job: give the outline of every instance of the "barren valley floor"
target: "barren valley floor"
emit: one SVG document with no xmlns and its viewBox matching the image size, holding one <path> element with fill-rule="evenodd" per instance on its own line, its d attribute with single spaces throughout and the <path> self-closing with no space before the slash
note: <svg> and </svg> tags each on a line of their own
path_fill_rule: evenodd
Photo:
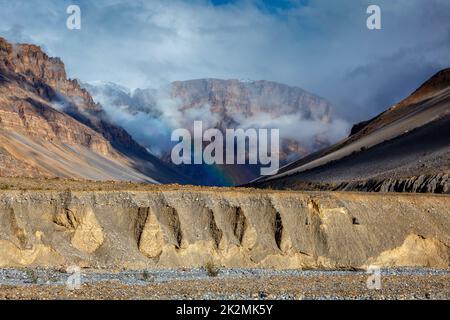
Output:
<svg viewBox="0 0 450 320">
<path fill-rule="evenodd" d="M 370 275 L 363 271 L 310 271 L 292 270 L 282 271 L 247 269 L 222 269 L 214 276 L 208 274 L 206 270 L 198 269 L 181 269 L 126 271 L 117 272 L 82 270 L 80 289 L 70 290 L 65 283 L 71 274 L 49 269 L 0 269 L 0 299 L 234 299 L 280 300 L 335 299 L 450 299 L 450 274 L 448 270 L 408 268 L 381 270 L 381 289 L 371 289 L 366 286 Z"/>
</svg>

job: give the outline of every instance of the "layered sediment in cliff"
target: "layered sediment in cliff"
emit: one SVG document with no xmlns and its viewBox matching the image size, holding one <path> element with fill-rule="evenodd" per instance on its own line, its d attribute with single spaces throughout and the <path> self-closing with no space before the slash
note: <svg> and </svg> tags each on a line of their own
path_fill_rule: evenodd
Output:
<svg viewBox="0 0 450 320">
<path fill-rule="evenodd" d="M 43 118 L 44 126 L 40 129 L 41 134 L 51 132 L 62 138 L 74 143 L 90 146 L 95 143 L 102 143 L 103 153 L 107 152 L 106 140 L 99 142 L 95 135 L 105 139 L 114 145 L 125 146 L 141 152 L 145 150 L 140 146 L 121 128 L 108 123 L 104 120 L 105 116 L 101 106 L 95 103 L 89 93 L 81 88 L 77 80 L 67 78 L 64 63 L 58 58 L 50 57 L 43 52 L 41 48 L 35 45 L 23 44 L 11 44 L 0 37 L 0 83 L 5 90 L 0 91 L 0 96 L 5 102 L 5 107 L 10 107 L 14 110 L 2 110 L 6 118 L 14 116 L 16 112 L 23 121 L 19 121 L 19 127 L 23 127 L 33 134 L 33 128 L 21 123 L 27 119 L 29 125 L 39 127 L 39 118 Z M 87 128 L 80 128 L 80 124 L 76 124 L 72 121 L 64 120 L 66 125 L 48 130 L 46 121 L 57 124 L 61 122 L 61 114 L 47 109 L 49 105 L 72 116 L 82 124 L 94 130 L 95 134 L 87 132 Z M 77 139 L 82 136 L 93 136 L 92 141 L 87 141 L 87 138 Z M 66 132 L 65 127 L 69 132 L 73 130 L 77 134 L 70 134 Z M 14 121 L 6 121 L 6 124 L 10 122 L 14 125 Z"/>
<path fill-rule="evenodd" d="M 236 191 L 231 189 L 217 190 L 200 189 L 191 191 L 166 188 L 162 190 L 144 191 L 1 191 L 0 196 L 0 267 L 77 265 L 82 267 L 105 268 L 142 268 L 199 267 L 209 263 L 226 267 L 279 268 L 358 268 L 373 264 L 384 266 L 419 266 L 448 268 L 450 260 L 450 197 L 435 195 L 333 193 L 321 192 L 271 192 L 251 190 Z"/>
<path fill-rule="evenodd" d="M 123 129 L 110 121 L 99 104 L 95 103 L 89 93 L 81 88 L 77 80 L 68 79 L 63 62 L 58 58 L 49 57 L 38 46 L 25 44 L 12 44 L 0 37 L 0 177 L 57 177 L 99 180 L 120 180 L 143 181 L 152 183 L 161 182 L 186 182 L 185 178 L 179 175 L 174 168 L 164 164 L 140 145 Z"/>
</svg>

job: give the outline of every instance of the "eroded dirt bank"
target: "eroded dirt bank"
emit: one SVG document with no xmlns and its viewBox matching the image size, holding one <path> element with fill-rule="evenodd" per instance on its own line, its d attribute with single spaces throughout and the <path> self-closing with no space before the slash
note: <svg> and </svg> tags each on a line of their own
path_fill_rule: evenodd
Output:
<svg viewBox="0 0 450 320">
<path fill-rule="evenodd" d="M 449 268 L 450 254 L 450 196 L 405 194 L 381 194 L 322 192 L 291 192 L 221 189 L 178 189 L 162 188 L 161 190 L 107 191 L 72 191 L 6 190 L 0 191 L 0 267 L 45 266 L 64 266 L 75 265 L 94 268 L 133 268 L 201 267 L 210 264 L 227 267 L 291 269 L 289 268 L 358 268 L 373 264 L 384 266 L 409 266 Z"/>
</svg>

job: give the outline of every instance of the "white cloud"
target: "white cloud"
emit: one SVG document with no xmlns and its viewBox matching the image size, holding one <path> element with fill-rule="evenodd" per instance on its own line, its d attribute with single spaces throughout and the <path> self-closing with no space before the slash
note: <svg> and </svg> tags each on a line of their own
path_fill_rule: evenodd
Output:
<svg viewBox="0 0 450 320">
<path fill-rule="evenodd" d="M 67 67 L 69 76 L 87 81 L 100 80 L 119 83 L 131 88 L 160 86 L 175 80 L 202 78 L 243 78 L 271 80 L 298 86 L 327 98 L 337 106 L 341 114 L 352 121 L 364 119 L 383 110 L 414 89 L 424 80 L 439 69 L 450 65 L 450 45 L 448 40 L 450 32 L 450 2 L 446 0 L 380 0 L 376 2 L 381 6 L 383 31 L 369 31 L 366 27 L 366 8 L 372 1 L 344 0 L 340 1 L 316 0 L 276 11 L 260 10 L 262 2 L 257 0 L 237 1 L 227 5 L 215 6 L 205 0 L 183 1 L 132 1 L 118 0 L 78 1 L 82 11 L 82 31 L 70 31 L 65 28 L 66 7 L 74 1 L 68 0 L 0 1 L 0 34 L 21 41 L 32 40 L 43 45 L 51 55 L 61 56 Z M 356 70 L 366 70 L 366 75 L 360 72 L 358 78 L 349 78 Z"/>
</svg>

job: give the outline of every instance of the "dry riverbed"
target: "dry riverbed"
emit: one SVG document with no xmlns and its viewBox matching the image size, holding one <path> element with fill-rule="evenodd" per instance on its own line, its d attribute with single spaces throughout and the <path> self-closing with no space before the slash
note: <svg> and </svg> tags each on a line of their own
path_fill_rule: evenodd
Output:
<svg viewBox="0 0 450 320">
<path fill-rule="evenodd" d="M 205 270 L 201 269 L 193 269 L 126 271 L 115 272 L 105 271 L 81 270 L 81 284 L 79 289 L 69 290 L 66 281 L 72 275 L 62 271 L 49 269 L 0 269 L 0 299 L 262 299 L 428 299 L 450 299 L 450 271 L 431 269 L 394 269 L 381 271 L 381 289 L 368 289 L 367 284 L 368 274 L 364 271 L 302 271 L 298 270 L 282 271 L 238 269 Z"/>
</svg>

